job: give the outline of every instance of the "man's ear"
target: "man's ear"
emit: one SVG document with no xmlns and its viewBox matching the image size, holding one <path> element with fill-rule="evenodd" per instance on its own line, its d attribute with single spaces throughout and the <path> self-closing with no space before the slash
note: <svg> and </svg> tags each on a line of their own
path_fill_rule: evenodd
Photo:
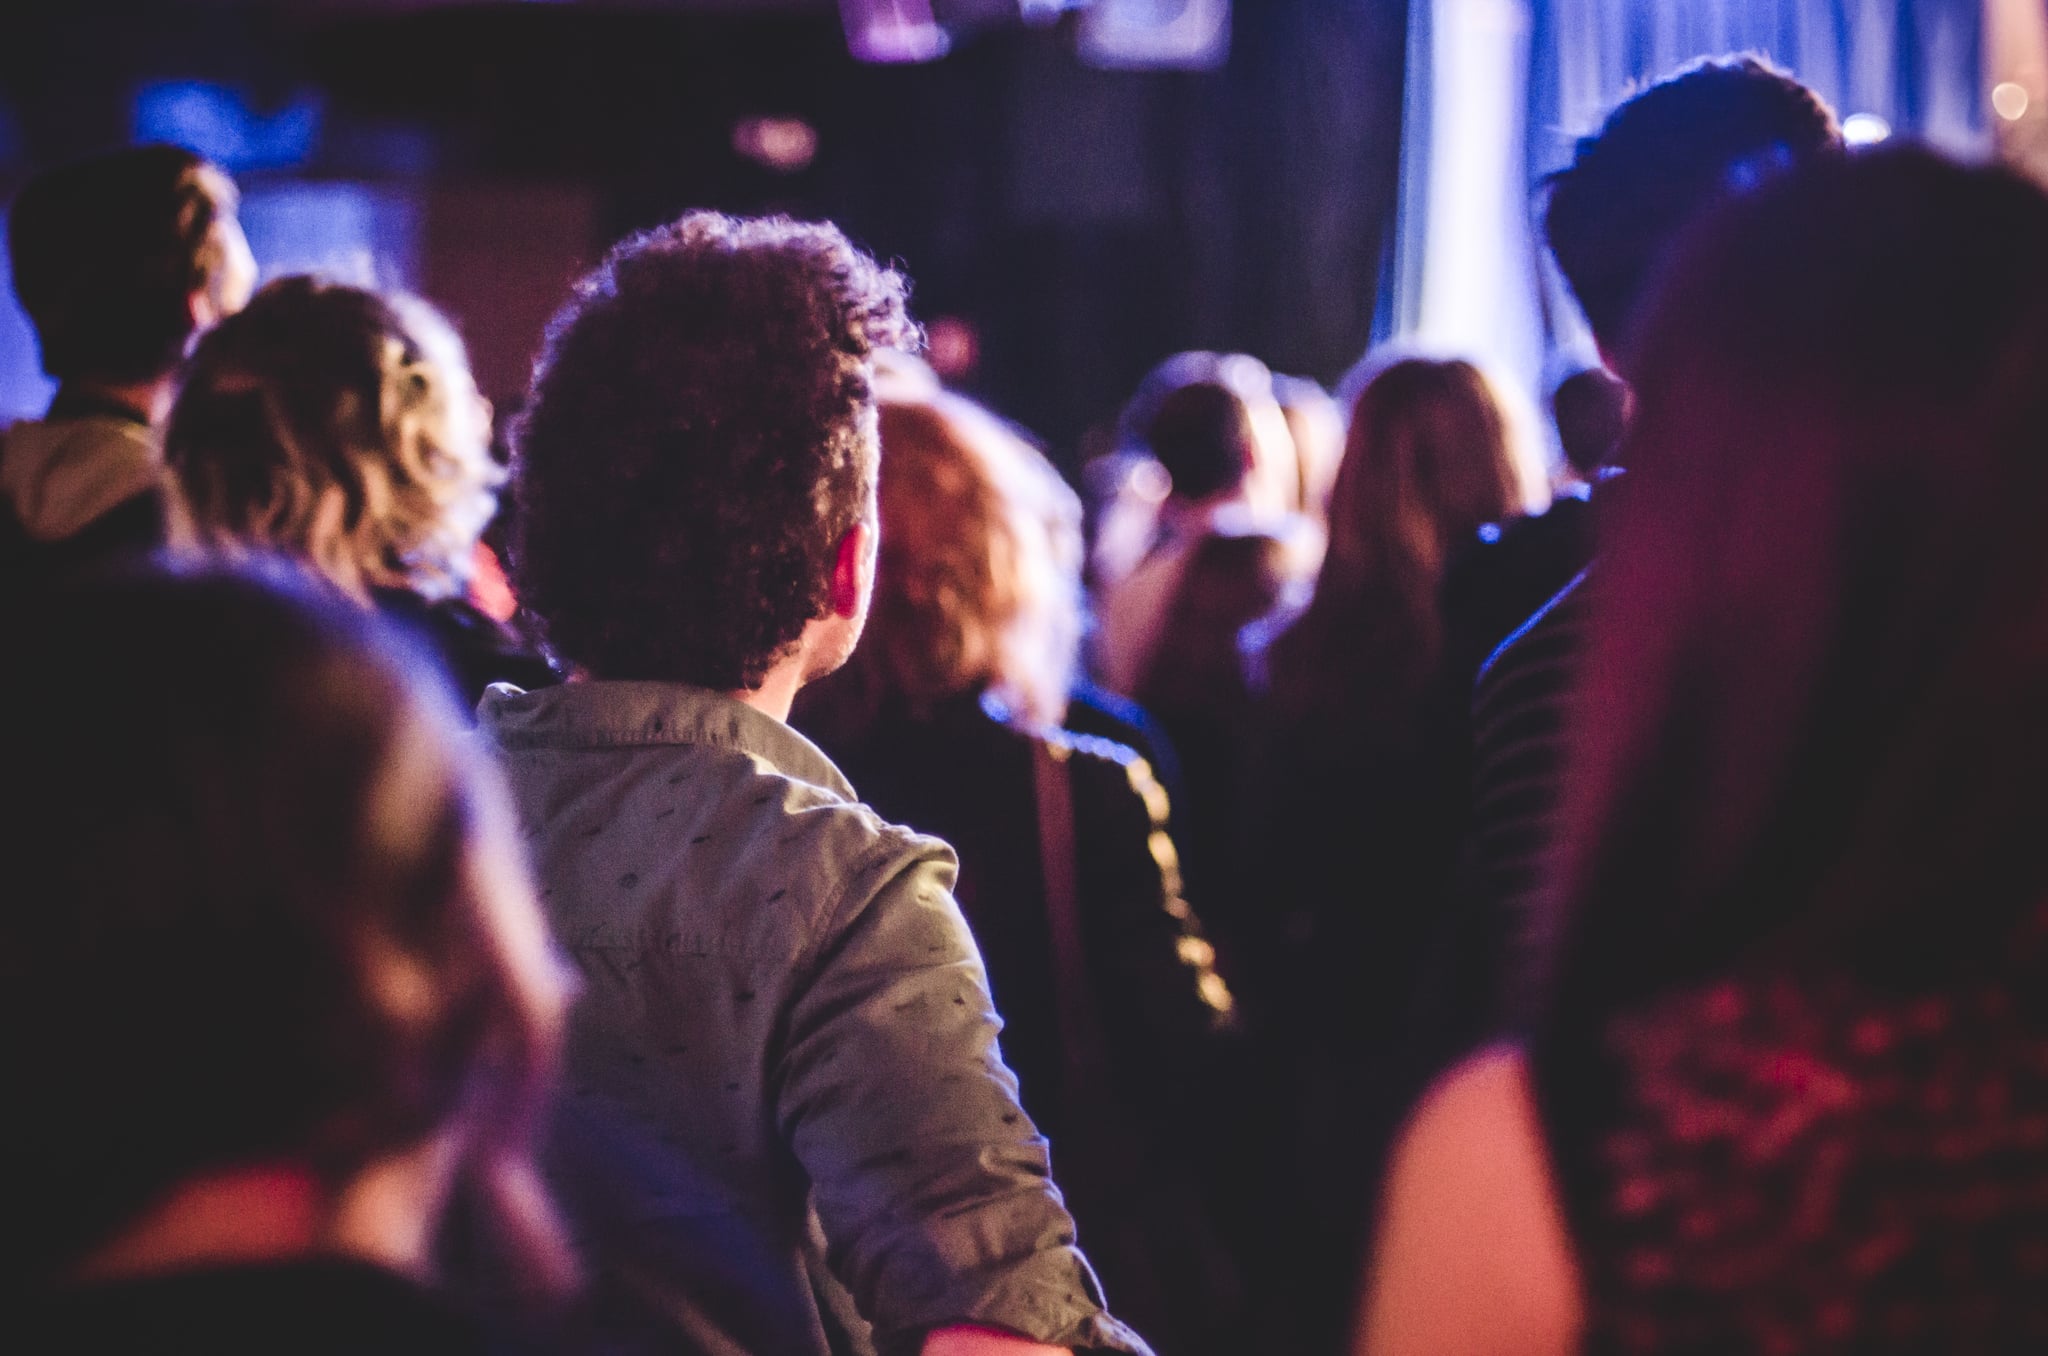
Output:
<svg viewBox="0 0 2048 1356">
<path fill-rule="evenodd" d="M 848 619 L 864 615 L 873 585 L 878 544 L 878 528 L 867 519 L 856 522 L 841 539 L 836 554 L 829 586 L 828 606 L 832 615 Z"/>
</svg>

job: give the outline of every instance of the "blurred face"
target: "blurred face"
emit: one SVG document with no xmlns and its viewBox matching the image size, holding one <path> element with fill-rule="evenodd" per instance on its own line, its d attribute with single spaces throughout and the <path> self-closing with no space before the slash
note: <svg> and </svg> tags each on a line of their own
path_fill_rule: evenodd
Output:
<svg viewBox="0 0 2048 1356">
<path fill-rule="evenodd" d="M 475 932 L 536 1062 L 536 1077 L 550 1064 L 574 987 L 573 977 L 554 949 L 517 837 L 516 816 L 496 766 L 455 742 L 463 737 L 442 717 L 417 709 L 400 713 L 400 721 L 411 728 L 393 742 L 389 760 L 371 796 L 371 840 L 396 855 L 421 854 L 419 841 L 435 817 L 435 808 L 458 796 L 471 811 L 462 854 L 462 886 L 466 899 L 444 901 L 443 908 L 474 911 Z M 438 1020 L 449 996 L 435 959 L 412 954 L 397 944 L 372 949 L 371 986 L 389 1012 L 415 1022 Z"/>
<path fill-rule="evenodd" d="M 202 255 L 206 273 L 205 286 L 193 297 L 194 318 L 199 329 L 207 328 L 244 309 L 253 294 L 258 276 L 258 267 L 237 216 L 239 194 L 231 180 L 210 164 L 195 171 L 198 182 L 215 207 L 215 217 L 208 231 Z"/>
<path fill-rule="evenodd" d="M 206 304 L 212 313 L 203 320 L 209 326 L 245 308 L 253 293 L 258 275 L 257 265 L 237 217 L 226 213 L 214 222 L 209 234 L 210 245 L 217 254 L 219 265 L 212 273 L 205 295 Z"/>
<path fill-rule="evenodd" d="M 423 1033 L 453 1032 L 465 1006 L 479 1001 L 490 1014 L 488 1031 L 467 1038 L 468 1077 L 485 1098 L 448 1115 L 424 1142 L 365 1165 L 344 1187 L 328 1230 L 342 1248 L 408 1271 L 425 1268 L 451 1183 L 463 1163 L 486 1192 L 483 1207 L 501 1217 L 523 1184 L 532 1182 L 531 1131 L 552 1083 L 575 979 L 552 944 L 516 834 L 516 818 L 496 768 L 464 746 L 446 716 L 414 710 L 400 718 L 412 727 L 396 739 L 371 805 L 376 841 L 397 846 L 418 837 L 452 796 L 469 805 L 456 891 L 439 902 L 462 939 L 415 947 L 387 921 L 364 937 L 365 980 L 375 1005 L 404 1028 Z M 496 1220 L 501 1229 L 546 1229 L 545 1221 L 521 1220 L 515 1214 Z M 546 1248 L 546 1238 L 520 1240 Z"/>
<path fill-rule="evenodd" d="M 494 766 L 474 772 L 478 785 L 478 823 L 465 858 L 471 886 L 476 891 L 483 923 L 493 939 L 498 960 L 545 1053 L 551 1058 L 576 987 L 574 977 L 554 947 L 517 840 L 515 818 Z"/>
<path fill-rule="evenodd" d="M 1289 404 L 1283 410 L 1299 464 L 1299 480 L 1303 511 L 1319 519 L 1327 517 L 1328 504 L 1343 451 L 1344 431 L 1343 421 L 1335 402 L 1308 401 Z"/>
<path fill-rule="evenodd" d="M 1264 519 L 1299 510 L 1299 467 L 1292 436 L 1278 402 L 1268 397 L 1247 402 L 1252 432 L 1253 462 L 1246 480 L 1246 497 L 1253 510 Z"/>
</svg>

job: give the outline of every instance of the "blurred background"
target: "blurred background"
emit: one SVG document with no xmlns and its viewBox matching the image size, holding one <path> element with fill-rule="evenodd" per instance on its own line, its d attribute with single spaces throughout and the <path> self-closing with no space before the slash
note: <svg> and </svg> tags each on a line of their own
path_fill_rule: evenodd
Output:
<svg viewBox="0 0 2048 1356">
<path fill-rule="evenodd" d="M 36 168 L 129 139 L 180 141 L 229 168 L 243 186 L 245 227 L 265 273 L 308 269 L 421 291 L 458 319 L 488 394 L 515 398 L 543 324 L 570 280 L 620 235 L 697 206 L 831 218 L 909 272 L 941 374 L 1046 437 L 1057 461 L 1074 468 L 1146 368 L 1179 348 L 1241 349 L 1282 370 L 1334 383 L 1376 337 L 1474 353 L 1536 394 L 1548 371 L 1586 346 L 1575 317 L 1545 278 L 1528 222 L 1533 185 L 1632 83 L 1701 53 L 1761 49 L 1831 97 L 1865 139 L 1913 132 L 1969 153 L 2036 146 L 2048 96 L 2039 59 L 2042 0 L 898 0 L 153 0 L 11 0 L 0 20 L 0 198 Z M 0 418 L 37 413 L 48 396 L 28 333 L 10 300 L 0 307 Z"/>
</svg>

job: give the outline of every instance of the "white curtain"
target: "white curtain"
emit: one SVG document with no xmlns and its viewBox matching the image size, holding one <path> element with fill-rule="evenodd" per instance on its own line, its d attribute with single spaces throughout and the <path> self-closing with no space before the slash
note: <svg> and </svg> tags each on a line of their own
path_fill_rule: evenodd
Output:
<svg viewBox="0 0 2048 1356">
<path fill-rule="evenodd" d="M 1569 161 L 1572 144 L 1629 91 L 1696 57 L 1757 50 L 1811 85 L 1843 115 L 1868 114 L 1896 134 L 1920 137 L 1958 154 L 1977 155 L 1988 151 L 1982 0 L 1411 0 L 1400 215 L 1392 294 L 1380 317 L 1382 336 L 1473 356 L 1534 397 L 1558 368 L 1591 356 L 1582 321 L 1554 277 L 1533 224 L 1534 193 L 1541 176 Z"/>
</svg>

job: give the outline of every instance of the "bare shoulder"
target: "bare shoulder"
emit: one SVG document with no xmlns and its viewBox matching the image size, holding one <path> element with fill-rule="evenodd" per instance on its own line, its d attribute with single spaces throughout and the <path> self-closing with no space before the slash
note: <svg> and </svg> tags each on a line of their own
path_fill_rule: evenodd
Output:
<svg viewBox="0 0 2048 1356">
<path fill-rule="evenodd" d="M 1397 1165 L 1405 1159 L 1418 1168 L 1458 1168 L 1463 1173 L 1480 1173 L 1489 1178 L 1521 1178 L 1532 1173 L 1547 1185 L 1548 1169 L 1526 1058 L 1518 1047 L 1501 1044 L 1476 1053 L 1441 1078 L 1422 1100 L 1397 1144 Z"/>
<path fill-rule="evenodd" d="M 1547 1356 L 1576 1350 L 1581 1319 L 1575 1268 L 1539 1122 L 1526 1060 L 1518 1049 L 1502 1046 L 1480 1052 L 1447 1074 L 1422 1102 L 1396 1145 L 1366 1289 L 1366 1305 L 1356 1350 L 1362 1356 L 1441 1353 L 1445 1356 Z"/>
</svg>

